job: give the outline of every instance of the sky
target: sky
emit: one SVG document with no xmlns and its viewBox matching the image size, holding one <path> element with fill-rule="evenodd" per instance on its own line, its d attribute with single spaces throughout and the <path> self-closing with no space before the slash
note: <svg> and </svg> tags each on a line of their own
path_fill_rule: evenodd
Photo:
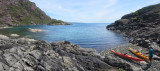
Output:
<svg viewBox="0 0 160 71">
<path fill-rule="evenodd" d="M 68 22 L 75 22 L 92 23 L 111 23 L 121 18 L 123 15 L 128 14 L 142 8 L 146 6 L 152 5 L 160 3 L 160 0 L 31 0 L 29 1 L 33 2 L 49 16 L 52 18 L 65 21 Z"/>
</svg>

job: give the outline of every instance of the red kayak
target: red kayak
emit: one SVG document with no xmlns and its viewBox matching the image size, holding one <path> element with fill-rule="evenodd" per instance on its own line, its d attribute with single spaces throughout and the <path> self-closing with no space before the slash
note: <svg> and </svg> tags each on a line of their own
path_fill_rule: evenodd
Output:
<svg viewBox="0 0 160 71">
<path fill-rule="evenodd" d="M 115 54 L 125 58 L 130 59 L 136 61 L 144 61 L 144 59 L 142 59 L 130 56 L 131 55 L 120 53 L 121 52 L 116 53 L 115 51 L 111 50 L 109 50 Z"/>
</svg>

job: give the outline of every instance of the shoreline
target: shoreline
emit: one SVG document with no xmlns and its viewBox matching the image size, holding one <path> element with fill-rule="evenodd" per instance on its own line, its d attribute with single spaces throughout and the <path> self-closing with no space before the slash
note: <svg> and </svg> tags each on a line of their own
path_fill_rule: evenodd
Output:
<svg viewBox="0 0 160 71">
<path fill-rule="evenodd" d="M 85 56 L 91 56 L 95 57 L 99 59 L 106 64 L 110 65 L 107 67 L 111 67 L 109 66 L 114 67 L 123 68 L 125 70 L 129 70 L 133 71 L 140 70 L 144 70 L 148 64 L 148 62 L 143 62 L 139 63 L 132 61 L 124 59 L 120 57 L 118 57 L 112 54 L 112 52 L 111 54 L 109 50 L 104 50 L 106 51 L 101 52 L 101 54 L 97 53 L 94 49 L 90 48 L 84 49 L 86 48 L 82 48 L 78 46 L 76 44 L 76 47 L 78 47 L 78 51 L 77 49 L 75 50 L 70 50 L 70 47 L 67 46 L 63 47 L 62 51 L 63 49 L 63 52 L 68 52 L 72 54 L 72 53 L 77 54 L 77 53 L 76 52 L 81 52 L 81 51 L 85 52 L 81 54 L 80 55 Z M 141 48 L 143 50 L 144 48 L 145 52 L 147 48 L 140 47 L 134 44 L 129 43 L 127 44 L 121 45 L 117 47 L 113 48 L 113 50 L 117 50 L 123 53 L 127 52 L 129 54 L 133 56 L 135 56 L 129 52 L 127 47 L 130 45 L 134 47 L 135 48 Z M 25 38 L 23 39 L 21 39 L 22 44 L 26 44 L 27 43 L 26 47 L 27 46 L 28 47 L 29 46 L 28 43 L 30 44 L 35 43 L 35 41 L 31 42 L 29 41 L 33 41 L 31 40 L 28 41 L 30 42 L 27 42 L 28 40 L 26 42 Z M 48 46 L 47 47 L 53 44 L 50 43 L 58 43 L 58 45 L 57 47 L 61 49 L 62 47 L 60 47 L 58 46 L 62 44 L 59 44 L 59 42 L 53 42 L 49 43 L 45 41 L 42 41 L 46 43 L 44 44 Z M 59 41 L 64 43 L 67 44 L 65 43 L 69 44 L 68 43 L 72 45 L 70 42 L 66 41 Z M 157 59 L 160 59 L 157 57 L 160 57 L 160 56 L 156 56 L 156 61 L 152 63 L 159 62 Z M 151 67 L 147 70 L 153 70 L 153 67 Z M 154 53 L 155 54 L 157 53 L 160 52 L 159 50 L 155 50 L 158 52 Z M 28 48 L 30 49 L 28 50 L 32 50 L 35 48 L 30 48 L 32 49 Z M 18 38 L 14 39 L 17 40 L 21 40 Z M 42 44 L 40 43 L 38 43 L 38 46 Z M 48 49 L 44 49 L 47 51 L 48 51 Z M 42 40 L 38 40 L 36 41 L 40 41 Z M 38 49 L 40 48 L 36 48 L 36 50 Z M 158 69 L 157 66 L 156 68 Z M 157 49 L 156 47 L 155 49 Z M 78 55 L 80 54 L 78 53 Z M 70 58 L 69 60 L 71 60 Z M 114 63 L 113 61 L 114 59 Z M 160 65 L 159 63 L 158 65 Z M 84 50 L 81 50 L 82 49 Z M 92 61 L 92 58 L 91 59 Z M 137 64 L 134 64 L 135 63 Z"/>
<path fill-rule="evenodd" d="M 116 67 L 116 68 L 112 68 L 115 69 L 119 68 L 121 69 L 134 71 L 138 70 L 142 70 L 143 71 L 146 67 L 148 64 L 148 62 L 142 61 L 144 62 L 137 63 L 137 62 L 125 59 L 122 58 L 117 56 L 112 53 L 111 53 L 109 49 L 107 49 L 99 53 L 95 50 L 92 48 L 83 48 L 78 46 L 67 41 L 65 41 L 53 42 L 49 43 L 45 41 L 41 40 L 37 40 L 25 38 L 21 38 L 11 39 L 10 37 L 6 38 L 0 37 L 0 39 L 4 39 L 5 43 L 7 39 L 7 43 L 13 42 L 14 41 L 18 42 L 18 45 L 21 44 L 25 45 L 27 47 L 30 47 L 31 43 L 34 46 L 37 41 L 40 42 L 45 42 L 45 46 L 42 44 L 44 43 L 38 43 L 36 46 L 44 47 L 42 46 L 47 47 L 48 49 L 48 45 L 50 47 L 51 45 L 55 47 L 53 48 L 57 47 L 56 48 L 61 50 L 62 47 L 63 52 L 71 53 L 72 55 L 72 53 L 77 54 L 78 51 L 78 55 L 91 56 L 95 57 L 99 59 L 103 62 L 107 64 L 112 67 Z M 146 53 L 147 48 L 141 47 L 134 44 L 129 43 L 127 44 L 121 45 L 113 48 L 111 49 L 124 53 L 126 53 L 135 57 L 137 57 L 131 53 L 128 49 L 129 46 L 133 48 L 134 49 L 139 50 L 137 49 L 142 49 L 143 52 L 141 53 Z M 156 53 L 160 52 L 159 50 L 155 50 L 158 52 L 154 53 L 154 59 L 153 64 L 156 64 L 154 63 L 159 62 L 160 64 L 160 55 L 156 55 Z M 71 44 L 71 46 L 67 47 L 69 46 L 65 46 L 64 47 L 61 42 L 63 42 L 65 44 L 69 44 L 69 45 Z M 156 66 L 154 65 L 152 66 L 148 69 L 146 70 L 150 71 L 148 70 L 153 70 L 153 66 Z M 35 48 L 31 47 L 32 48 L 29 48 L 29 50 L 38 49 L 39 51 L 39 48 Z M 47 52 L 49 50 L 45 48 L 44 48 Z M 56 46 L 55 44 L 53 45 L 52 43 L 56 43 Z M 58 45 L 62 45 L 63 46 L 60 46 Z M 0 44 L 1 46 L 1 42 Z M 76 50 L 75 48 L 76 46 Z M 114 63 L 113 61 L 114 59 Z M 160 65 L 159 63 L 158 65 Z M 8 41 L 9 40 L 11 41 Z M 16 44 L 17 46 L 17 43 Z M 73 48 L 70 48 L 71 47 Z M 61 55 L 61 52 L 60 53 Z"/>
<path fill-rule="evenodd" d="M 0 64 L 1 65 L 5 66 L 0 70 L 14 71 L 12 70 L 30 70 L 35 71 L 40 70 L 44 71 L 49 70 L 58 70 L 63 71 L 61 70 L 66 70 L 71 71 L 69 70 L 76 71 L 80 70 L 82 71 L 93 70 L 91 71 L 108 70 L 116 70 L 116 69 L 104 62 L 104 59 L 94 51 L 92 49 L 88 48 L 87 49 L 83 48 L 80 47 L 67 41 L 52 42 L 50 43 L 46 42 L 46 41 L 24 38 L 10 39 L 9 37 L 6 39 L 2 37 L 0 37 L 0 53 L 1 54 L 0 58 L 4 60 L 2 61 L 1 59 Z M 3 53 L 1 53 L 2 52 L 3 50 Z"/>
<path fill-rule="evenodd" d="M 5 24 L 0 24 L 0 27 L 6 27 L 19 26 L 24 26 L 37 25 L 50 25 L 54 26 L 63 25 L 73 25 L 70 23 L 59 23 L 57 24 L 11 24 L 13 25 Z"/>
<path fill-rule="evenodd" d="M 157 55 L 155 52 L 153 58 L 153 62 L 151 66 L 147 66 L 150 64 L 149 63 L 148 61 L 144 61 L 138 62 L 123 58 L 118 56 L 114 54 L 109 50 L 106 50 L 100 53 L 102 54 L 100 55 L 105 56 L 105 62 L 111 65 L 111 66 L 121 68 L 127 71 L 154 71 L 156 67 L 156 70 L 160 70 L 159 68 L 160 62 L 160 55 Z M 148 56 L 149 55 L 144 53 L 149 52 L 148 49 L 149 48 L 143 48 L 145 47 L 138 46 L 134 44 L 129 43 L 124 45 L 123 45 L 115 47 L 116 48 L 112 48 L 112 50 L 115 50 L 117 52 L 126 53 L 134 57 L 138 57 L 137 56 L 130 52 L 128 48 L 129 47 L 130 47 L 137 50 L 141 49 L 142 51 L 141 50 L 142 54 L 143 54 Z M 160 51 L 160 50 L 154 49 L 154 51 Z"/>
</svg>

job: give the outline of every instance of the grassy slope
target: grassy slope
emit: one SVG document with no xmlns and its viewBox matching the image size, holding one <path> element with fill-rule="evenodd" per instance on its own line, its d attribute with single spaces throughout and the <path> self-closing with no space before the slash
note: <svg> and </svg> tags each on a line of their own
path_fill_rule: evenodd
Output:
<svg viewBox="0 0 160 71">
<path fill-rule="evenodd" d="M 52 21 L 51 18 L 45 14 L 42 10 L 37 7 L 36 6 L 35 4 L 29 1 L 26 2 L 22 2 L 21 4 L 17 5 L 6 5 L 7 10 L 5 10 L 5 11 L 1 16 L 0 14 L 0 18 L 4 18 L 2 17 L 5 16 L 9 14 L 10 15 L 11 15 L 12 24 L 29 24 L 33 23 L 38 24 L 46 24 L 53 23 L 55 24 L 60 23 L 65 23 L 62 21 L 54 19 Z M 0 24 L 5 24 L 4 22 L 0 21 Z"/>
</svg>

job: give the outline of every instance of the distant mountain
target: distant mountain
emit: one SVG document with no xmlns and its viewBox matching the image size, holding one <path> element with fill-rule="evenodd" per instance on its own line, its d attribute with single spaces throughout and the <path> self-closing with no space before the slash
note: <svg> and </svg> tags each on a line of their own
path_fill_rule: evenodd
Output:
<svg viewBox="0 0 160 71">
<path fill-rule="evenodd" d="M 155 43 L 160 44 L 160 4 L 155 4 L 157 5 L 153 5 L 146 7 L 145 7 L 135 12 L 125 15 L 119 20 L 116 21 L 110 25 L 107 26 L 107 29 L 119 32 L 122 32 L 125 36 L 130 38 L 130 42 L 135 43 L 139 43 L 137 44 L 142 45 L 148 47 L 151 43 L 152 42 L 157 42 Z"/>
<path fill-rule="evenodd" d="M 15 25 L 26 24 L 56 24 L 56 25 L 60 24 L 64 25 L 62 24 L 69 24 L 67 23 L 59 20 L 53 19 L 52 19 L 48 16 L 39 8 L 34 4 L 36 3 L 31 2 L 28 0 L 0 0 L 0 24 L 3 25 L 1 24 L 6 25 L 13 25 L 17 24 Z"/>
</svg>

